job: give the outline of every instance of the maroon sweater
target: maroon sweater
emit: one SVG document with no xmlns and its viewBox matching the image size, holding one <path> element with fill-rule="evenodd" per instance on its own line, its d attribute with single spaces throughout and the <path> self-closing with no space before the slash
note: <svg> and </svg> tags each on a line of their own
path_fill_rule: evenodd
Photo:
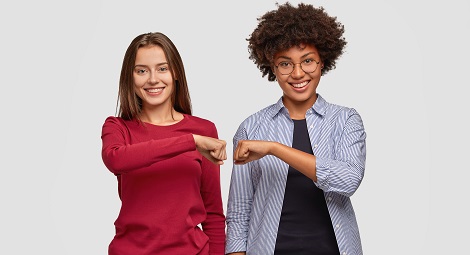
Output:
<svg viewBox="0 0 470 255">
<path fill-rule="evenodd" d="M 190 115 L 184 115 L 184 119 L 177 123 L 169 126 L 160 126 L 149 124 L 141 125 L 136 120 L 126 121 L 117 117 L 107 117 L 102 129 L 102 159 L 107 168 L 117 176 L 119 196 L 122 202 L 120 213 L 115 223 L 116 233 L 109 247 L 109 255 L 161 254 L 176 255 L 207 254 L 216 255 L 224 253 L 225 230 L 225 219 L 221 196 L 219 166 L 210 162 L 197 151 L 192 134 L 197 134 L 218 138 L 216 126 L 210 121 Z"/>
</svg>

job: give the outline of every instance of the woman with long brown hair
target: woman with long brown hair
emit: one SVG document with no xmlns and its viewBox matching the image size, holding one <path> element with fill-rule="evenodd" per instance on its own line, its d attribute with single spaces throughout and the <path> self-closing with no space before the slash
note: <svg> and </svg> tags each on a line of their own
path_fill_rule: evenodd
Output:
<svg viewBox="0 0 470 255">
<path fill-rule="evenodd" d="M 221 196 L 219 166 L 226 158 L 226 142 L 218 139 L 217 129 L 212 122 L 192 115 L 190 98 L 183 63 L 176 47 L 168 37 L 161 33 L 148 33 L 139 35 L 131 42 L 124 56 L 119 85 L 119 117 L 107 117 L 102 129 L 102 159 L 107 168 L 117 176 L 119 196 L 122 202 L 120 213 L 115 223 L 116 233 L 109 247 L 109 254 L 224 254 L 225 220 Z"/>
</svg>

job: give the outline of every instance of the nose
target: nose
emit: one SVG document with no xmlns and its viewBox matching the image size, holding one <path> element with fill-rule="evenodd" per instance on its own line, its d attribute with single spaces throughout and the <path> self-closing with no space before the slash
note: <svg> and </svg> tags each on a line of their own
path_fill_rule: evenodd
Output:
<svg viewBox="0 0 470 255">
<path fill-rule="evenodd" d="M 158 73 L 154 71 L 152 71 L 151 70 L 150 75 L 148 82 L 151 84 L 157 84 L 159 82 Z"/>
<path fill-rule="evenodd" d="M 301 67 L 301 64 L 299 63 L 295 64 L 294 64 L 292 73 L 291 74 L 292 77 L 294 78 L 298 77 L 302 77 L 306 74 L 305 73 Z"/>
</svg>

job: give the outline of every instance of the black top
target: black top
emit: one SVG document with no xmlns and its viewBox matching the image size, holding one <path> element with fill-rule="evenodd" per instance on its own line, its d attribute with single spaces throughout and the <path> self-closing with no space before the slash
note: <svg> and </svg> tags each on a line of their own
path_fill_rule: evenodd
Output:
<svg viewBox="0 0 470 255">
<path fill-rule="evenodd" d="M 274 255 L 301 255 L 305 254 L 312 255 L 338 255 L 339 251 L 323 191 L 315 186 L 313 181 L 292 167 L 289 167 L 284 198 Z M 309 153 L 313 154 L 305 118 L 302 120 L 294 120 L 293 148 Z"/>
</svg>

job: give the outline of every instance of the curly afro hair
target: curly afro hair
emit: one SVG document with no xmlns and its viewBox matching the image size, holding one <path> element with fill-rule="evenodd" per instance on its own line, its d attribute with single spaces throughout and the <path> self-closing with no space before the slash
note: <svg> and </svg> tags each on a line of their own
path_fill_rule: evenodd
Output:
<svg viewBox="0 0 470 255">
<path fill-rule="evenodd" d="M 323 7 L 316 8 L 311 5 L 300 3 L 296 8 L 288 2 L 282 5 L 276 4 L 278 9 L 266 13 L 258 19 L 258 26 L 253 32 L 247 40 L 249 42 L 248 49 L 250 54 L 249 58 L 255 63 L 262 73 L 262 77 L 268 75 L 268 80 L 271 81 L 277 80 L 272 69 L 273 58 L 276 53 L 304 43 L 314 45 L 317 49 L 323 63 L 322 75 L 326 74 L 329 70 L 336 68 L 336 61 L 342 54 L 347 43 L 343 36 L 344 30 L 344 26 L 333 17 L 329 16 L 326 12 Z"/>
</svg>

